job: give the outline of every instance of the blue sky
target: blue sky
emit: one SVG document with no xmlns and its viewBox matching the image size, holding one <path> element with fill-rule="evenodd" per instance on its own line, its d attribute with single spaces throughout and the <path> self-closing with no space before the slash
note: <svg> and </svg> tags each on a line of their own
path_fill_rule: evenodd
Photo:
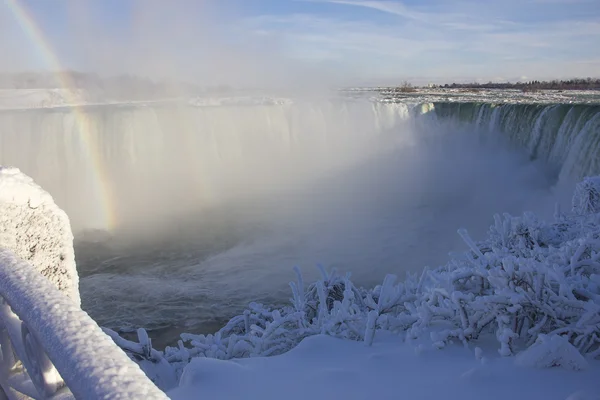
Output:
<svg viewBox="0 0 600 400">
<path fill-rule="evenodd" d="M 64 65 L 77 68 L 112 72 L 125 71 L 169 75 L 175 74 L 208 81 L 283 79 L 311 77 L 373 83 L 405 79 L 423 81 L 524 79 L 581 76 L 598 76 L 600 72 L 600 5 L 597 0 L 404 0 L 135 0 L 20 0 L 36 18 Z M 0 61 L 0 69 L 38 68 L 44 64 L 29 40 L 22 35 L 7 9 L 0 0 L 0 50 L 12 61 Z"/>
</svg>

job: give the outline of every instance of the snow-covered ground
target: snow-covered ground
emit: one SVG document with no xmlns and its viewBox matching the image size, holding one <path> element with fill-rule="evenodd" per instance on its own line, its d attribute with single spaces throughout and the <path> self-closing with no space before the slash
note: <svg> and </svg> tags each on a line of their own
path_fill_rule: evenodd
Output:
<svg viewBox="0 0 600 400">
<path fill-rule="evenodd" d="M 457 345 L 441 350 L 434 350 L 416 342 L 404 343 L 396 336 L 382 331 L 370 348 L 361 343 L 320 335 L 309 337 L 288 353 L 270 358 L 255 358 L 225 361 L 208 358 L 196 358 L 191 361 L 181 379 L 180 387 L 166 393 L 174 400 L 203 399 L 287 399 L 291 400 L 326 399 L 362 400 L 366 399 L 455 400 L 600 400 L 600 362 L 591 363 L 584 371 L 574 371 L 561 368 L 544 369 L 520 366 L 516 358 L 501 358 L 493 346 L 486 346 L 466 348 Z"/>
<path fill-rule="evenodd" d="M 0 89 L 0 110 L 58 107 L 69 105 L 74 103 L 78 104 L 82 104 L 86 103 L 86 98 L 84 90 L 70 91 L 63 89 Z"/>
<path fill-rule="evenodd" d="M 439 102 L 463 102 L 525 104 L 545 104 L 562 103 L 569 104 L 573 103 L 590 104 L 600 103 L 600 91 L 586 90 L 543 90 L 535 92 L 525 92 L 514 89 L 449 89 L 445 88 L 429 89 L 417 89 L 413 92 L 402 92 L 384 88 L 373 89 L 363 88 L 345 91 L 349 96 L 358 97 L 364 97 L 383 102 L 407 102 L 416 103 Z"/>
<path fill-rule="evenodd" d="M 133 105 L 180 101 L 184 101 L 193 106 L 262 105 L 279 105 L 293 103 L 291 99 L 284 96 L 261 93 L 251 94 L 245 93 L 220 95 L 194 96 L 187 99 L 182 96 L 178 98 L 160 98 L 130 101 L 96 98 L 82 89 L 73 91 L 57 88 L 55 89 L 0 89 L 0 110 L 14 110 L 38 108 L 51 108 L 73 106 L 88 106 L 129 104 Z M 519 90 L 449 89 L 444 88 L 432 89 L 418 89 L 414 92 L 405 93 L 384 88 L 355 88 L 342 90 L 339 94 L 343 97 L 360 98 L 387 103 L 403 102 L 416 103 L 445 102 L 473 102 L 541 104 L 563 103 L 570 104 L 574 103 L 593 104 L 600 104 L 600 91 L 546 90 L 535 92 L 523 92 Z"/>
<path fill-rule="evenodd" d="M 125 101 L 121 100 L 103 99 L 99 99 L 91 95 L 84 89 L 69 90 L 60 88 L 46 89 L 0 89 L 0 111 L 22 110 L 35 109 L 45 109 L 80 106 L 124 105 L 141 105 L 166 102 L 178 101 L 181 99 L 161 99 L 131 100 Z"/>
</svg>

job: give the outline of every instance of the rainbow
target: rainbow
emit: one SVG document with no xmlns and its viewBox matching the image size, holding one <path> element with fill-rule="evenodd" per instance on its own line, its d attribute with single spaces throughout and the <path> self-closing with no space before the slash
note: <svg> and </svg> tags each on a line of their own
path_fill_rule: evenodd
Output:
<svg viewBox="0 0 600 400">
<path fill-rule="evenodd" d="M 117 225 L 116 210 L 112 186 L 102 160 L 101 151 L 96 136 L 90 131 L 90 122 L 87 115 L 79 105 L 75 96 L 76 88 L 70 75 L 66 73 L 52 47 L 45 37 L 36 20 L 26 7 L 17 0 L 4 0 L 20 27 L 40 53 L 43 60 L 52 71 L 57 71 L 56 76 L 71 108 L 82 147 L 83 154 L 89 160 L 92 176 L 94 195 L 99 201 L 101 217 L 104 229 L 113 230 Z"/>
</svg>

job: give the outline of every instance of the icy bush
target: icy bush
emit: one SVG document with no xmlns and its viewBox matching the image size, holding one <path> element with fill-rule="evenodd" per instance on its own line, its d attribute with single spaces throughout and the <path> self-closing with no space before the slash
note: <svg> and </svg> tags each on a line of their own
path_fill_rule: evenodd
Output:
<svg viewBox="0 0 600 400">
<path fill-rule="evenodd" d="M 435 270 L 425 270 L 420 276 L 410 275 L 402 282 L 396 282 L 396 276 L 388 275 L 381 285 L 369 290 L 355 287 L 349 277 L 327 272 L 321 267 L 322 279 L 306 287 L 297 268 L 297 282 L 290 283 L 292 291 L 291 306 L 275 309 L 253 302 L 243 314 L 231 319 L 227 325 L 213 335 L 182 334 L 177 348 L 167 347 L 164 353 L 137 349 L 137 358 L 163 364 L 163 358 L 179 373 L 194 356 L 222 359 L 276 355 L 288 351 L 309 335 L 325 334 L 340 338 L 363 341 L 370 346 L 378 329 L 401 333 L 408 339 L 430 336 L 433 347 L 442 348 L 454 340 L 467 345 L 485 335 L 491 335 L 497 339 L 499 353 L 506 357 L 526 350 L 520 362 L 529 365 L 560 365 L 577 369 L 584 363 L 577 354 L 595 358 L 600 356 L 600 177 L 586 179 L 576 187 L 571 213 L 562 213 L 557 209 L 554 222 L 542 222 L 529 212 L 520 217 L 496 215 L 486 240 L 474 242 L 465 230 L 458 231 L 469 248 L 465 253 Z M 131 351 L 137 344 L 121 340 L 119 344 Z"/>
<path fill-rule="evenodd" d="M 574 213 L 581 215 L 600 212 L 600 176 L 594 177 L 586 177 L 576 188 L 572 203 L 572 209 Z"/>
</svg>

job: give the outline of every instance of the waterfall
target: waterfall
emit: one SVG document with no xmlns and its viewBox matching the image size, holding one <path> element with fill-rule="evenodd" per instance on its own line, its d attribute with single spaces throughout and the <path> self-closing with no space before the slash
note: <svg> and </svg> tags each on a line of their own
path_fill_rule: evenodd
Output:
<svg viewBox="0 0 600 400">
<path fill-rule="evenodd" d="M 59 206 L 67 211 L 75 230 L 115 228 L 109 226 L 108 218 L 119 228 L 148 217 L 165 218 L 229 201 L 272 192 L 330 175 L 368 159 L 371 155 L 409 144 L 415 140 L 414 132 L 434 141 L 438 138 L 430 132 L 440 128 L 431 124 L 432 116 L 442 125 L 454 120 L 474 127 L 481 133 L 504 136 L 514 146 L 526 150 L 532 159 L 539 159 L 555 170 L 558 179 L 578 179 L 584 176 L 600 173 L 600 105 L 571 105 L 444 103 L 407 104 L 344 100 L 340 101 L 300 102 L 271 105 L 186 106 L 168 105 L 140 106 L 95 106 L 77 110 L 65 108 L 0 112 L 0 164 L 18 167 L 51 193 Z M 410 130 L 396 128 L 410 125 Z"/>
<path fill-rule="evenodd" d="M 540 159 L 556 170 L 559 180 L 568 179 L 577 180 L 585 176 L 600 174 L 600 105 L 578 104 L 553 104 L 549 105 L 529 104 L 499 104 L 457 103 L 434 103 L 435 114 L 441 121 L 454 120 L 473 125 L 480 131 L 495 134 L 500 134 L 509 139 L 510 143 L 527 151 L 533 159 Z"/>
<path fill-rule="evenodd" d="M 76 231 L 83 229 L 106 229 L 106 212 L 121 225 L 162 212 L 179 213 L 282 188 L 331 173 L 366 158 L 371 154 L 388 149 L 397 139 L 385 133 L 408 120 L 412 108 L 404 104 L 388 105 L 365 102 L 300 103 L 276 105 L 198 107 L 169 105 L 148 107 L 134 106 L 97 106 L 76 110 L 64 109 L 52 110 L 0 111 L 0 164 L 17 166 L 52 194 L 59 206 L 66 210 Z"/>
</svg>

